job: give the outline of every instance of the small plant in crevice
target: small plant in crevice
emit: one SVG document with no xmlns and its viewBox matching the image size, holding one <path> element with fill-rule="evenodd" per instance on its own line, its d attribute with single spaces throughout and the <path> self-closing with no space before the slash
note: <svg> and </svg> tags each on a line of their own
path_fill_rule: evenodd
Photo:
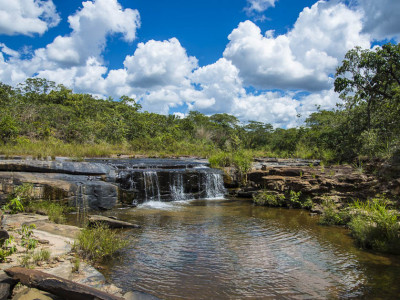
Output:
<svg viewBox="0 0 400 300">
<path fill-rule="evenodd" d="M 329 198 L 325 198 L 324 202 L 322 204 L 323 212 L 321 216 L 320 217 L 319 223 L 322 225 L 345 225 L 349 222 L 350 218 L 350 216 L 348 210 L 339 210 L 336 205 L 336 204 L 333 200 Z"/>
<path fill-rule="evenodd" d="M 79 257 L 75 257 L 73 260 L 72 273 L 79 273 L 80 267 L 80 261 Z"/>
<path fill-rule="evenodd" d="M 9 256 L 16 252 L 16 250 L 17 250 L 15 245 L 13 245 L 14 239 L 13 235 L 12 237 L 11 235 L 9 238 L 3 241 L 0 247 L 0 262 L 4 262 L 8 256 Z"/>
<path fill-rule="evenodd" d="M 23 224 L 21 228 L 21 229 L 17 230 L 17 231 L 21 236 L 21 245 L 25 247 L 28 250 L 26 251 L 31 250 L 36 248 L 38 242 L 36 239 L 32 238 L 33 230 L 34 228 L 35 230 L 36 226 L 35 224 L 31 224 L 29 225 Z"/>
</svg>

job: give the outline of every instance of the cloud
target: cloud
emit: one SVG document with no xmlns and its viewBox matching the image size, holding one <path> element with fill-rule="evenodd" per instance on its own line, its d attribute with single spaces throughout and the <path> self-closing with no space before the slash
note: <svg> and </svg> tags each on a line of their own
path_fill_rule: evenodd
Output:
<svg viewBox="0 0 400 300">
<path fill-rule="evenodd" d="M 390 39 L 394 37 L 399 41 L 400 37 L 400 1 L 386 0 L 382 0 L 378 1 L 374 0 L 358 0 L 358 7 L 363 13 L 363 20 L 364 24 L 363 31 L 371 34 L 374 39 L 381 40 L 386 38 Z"/>
<path fill-rule="evenodd" d="M 13 35 L 21 34 L 25 35 L 42 34 L 52 27 L 57 26 L 61 19 L 56 11 L 56 8 L 52 0 L 11 0 L 0 0 L 0 34 Z"/>
<path fill-rule="evenodd" d="M 184 49 L 176 38 L 172 38 L 167 41 L 157 41 L 151 40 L 146 43 L 139 43 L 137 48 L 133 56 L 127 56 L 124 62 L 124 65 L 128 73 L 128 82 L 132 87 L 141 88 L 151 88 L 169 85 L 180 85 L 184 84 L 192 70 L 197 67 L 197 59 L 194 57 L 189 57 Z"/>
<path fill-rule="evenodd" d="M 265 35 L 261 35 L 261 29 L 251 21 L 242 22 L 228 37 L 230 41 L 224 52 L 224 57 L 230 60 L 239 69 L 239 73 L 245 84 L 261 89 L 302 89 L 310 91 L 318 91 L 331 88 L 332 82 L 331 75 L 347 51 L 357 45 L 369 48 L 369 35 L 361 33 L 362 27 L 362 15 L 358 12 L 351 10 L 343 4 L 333 2 L 319 1 L 310 8 L 305 8 L 300 14 L 293 28 L 287 34 L 274 37 L 272 32 L 268 30 Z"/>
<path fill-rule="evenodd" d="M 262 13 L 268 9 L 269 7 L 273 7 L 275 6 L 275 2 L 279 1 L 277 0 L 247 0 L 247 6 L 245 7 L 245 11 L 250 15 Z"/>
<path fill-rule="evenodd" d="M 57 36 L 54 41 L 46 47 L 45 52 L 46 57 L 51 61 L 65 67 L 80 65 L 84 65 L 89 57 L 94 57 L 98 58 L 106 46 L 106 37 L 109 35 L 119 33 L 123 35 L 124 40 L 131 42 L 136 38 L 136 31 L 140 24 L 140 16 L 138 10 L 126 9 L 122 9 L 121 5 L 115 0 L 97 0 L 93 1 L 82 2 L 83 8 L 67 19 L 72 30 L 71 34 L 67 36 Z"/>
</svg>

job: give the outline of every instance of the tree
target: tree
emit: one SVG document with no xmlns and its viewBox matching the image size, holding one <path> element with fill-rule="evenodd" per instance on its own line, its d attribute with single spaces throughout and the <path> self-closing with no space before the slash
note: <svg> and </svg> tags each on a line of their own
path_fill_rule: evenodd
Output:
<svg viewBox="0 0 400 300">
<path fill-rule="evenodd" d="M 353 131 L 353 136 L 358 137 L 360 141 L 361 148 L 368 149 L 369 156 L 374 152 L 387 151 L 399 144 L 400 124 L 400 45 L 394 45 L 389 43 L 379 47 L 375 47 L 373 50 L 357 47 L 351 50 L 347 53 L 341 66 L 337 68 L 335 83 L 335 91 L 340 93 L 340 97 L 344 100 L 346 110 L 348 114 L 348 121 L 351 122 L 354 128 L 348 128 Z M 366 145 L 370 143 L 375 145 Z"/>
</svg>

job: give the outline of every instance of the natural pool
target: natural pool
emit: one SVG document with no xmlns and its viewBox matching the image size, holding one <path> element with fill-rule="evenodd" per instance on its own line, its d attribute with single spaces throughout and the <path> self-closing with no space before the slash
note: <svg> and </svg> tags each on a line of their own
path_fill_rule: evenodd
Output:
<svg viewBox="0 0 400 300">
<path fill-rule="evenodd" d="M 149 202 L 137 208 L 114 210 L 106 213 L 122 219 L 143 225 L 141 229 L 127 230 L 122 233 L 129 242 L 129 247 L 123 251 L 121 256 L 110 263 L 106 272 L 109 279 L 125 290 L 137 290 L 148 293 L 163 299 L 334 299 L 340 298 L 391 299 L 400 298 L 400 258 L 393 256 L 376 254 L 358 249 L 345 228 L 318 226 L 318 217 L 311 217 L 307 211 L 253 206 L 250 201 L 239 199 L 232 200 L 203 200 L 170 202 Z"/>
</svg>

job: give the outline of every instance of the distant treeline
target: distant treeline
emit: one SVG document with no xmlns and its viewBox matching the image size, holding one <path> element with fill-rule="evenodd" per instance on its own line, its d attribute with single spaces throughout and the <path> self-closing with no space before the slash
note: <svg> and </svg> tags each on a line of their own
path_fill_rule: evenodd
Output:
<svg viewBox="0 0 400 300">
<path fill-rule="evenodd" d="M 222 113 L 208 116 L 196 111 L 189 112 L 186 118 L 181 119 L 173 115 L 163 115 L 141 111 L 141 106 L 129 97 L 123 95 L 119 101 L 97 99 L 90 95 L 76 93 L 62 85 L 40 78 L 31 78 L 16 87 L 0 83 L 0 153 L 31 154 L 36 145 L 45 145 L 52 149 L 60 149 L 65 145 L 72 145 L 69 149 L 102 146 L 106 151 L 92 154 L 131 153 L 152 153 L 205 156 L 221 151 L 255 150 L 260 155 L 288 157 L 318 158 L 331 161 L 350 161 L 361 155 L 372 157 L 388 157 L 400 149 L 400 45 L 387 44 L 382 47 L 371 50 L 354 49 L 348 52 L 342 64 L 336 71 L 335 88 L 343 100 L 343 105 L 332 111 L 321 110 L 310 115 L 306 120 L 304 126 L 289 129 L 273 128 L 272 124 L 252 121 L 243 124 L 234 116 Z M 64 153 L 53 150 L 55 156 Z"/>
</svg>

